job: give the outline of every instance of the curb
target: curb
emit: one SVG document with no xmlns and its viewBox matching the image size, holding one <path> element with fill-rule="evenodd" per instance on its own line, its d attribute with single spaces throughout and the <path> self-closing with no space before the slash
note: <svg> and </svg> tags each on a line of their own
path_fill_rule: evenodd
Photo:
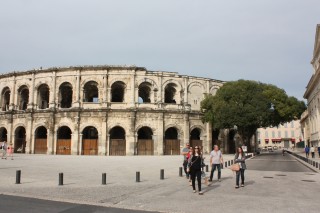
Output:
<svg viewBox="0 0 320 213">
<path fill-rule="evenodd" d="M 310 169 L 311 170 L 316 173 L 319 173 L 319 171 L 315 166 L 314 168 L 313 164 L 310 164 L 305 161 L 307 160 L 305 159 L 310 160 L 306 158 L 291 152 L 289 151 L 285 151 L 288 153 L 292 156 L 299 162 Z M 300 157 L 297 157 L 298 156 Z"/>
</svg>

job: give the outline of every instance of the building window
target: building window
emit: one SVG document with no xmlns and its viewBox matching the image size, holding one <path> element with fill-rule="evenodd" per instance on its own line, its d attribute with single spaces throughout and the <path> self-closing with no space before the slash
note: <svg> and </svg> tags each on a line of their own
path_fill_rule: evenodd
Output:
<svg viewBox="0 0 320 213">
<path fill-rule="evenodd" d="M 281 138 L 281 131 L 278 131 L 278 138 Z"/>
<path fill-rule="evenodd" d="M 294 123 L 295 122 L 291 121 L 291 128 L 294 128 Z"/>
<path fill-rule="evenodd" d="M 275 138 L 275 131 L 272 131 L 272 138 Z"/>
<path fill-rule="evenodd" d="M 265 138 L 268 138 L 268 132 L 266 130 L 265 134 Z"/>
<path fill-rule="evenodd" d="M 288 131 L 285 131 L 285 138 L 288 138 Z"/>
<path fill-rule="evenodd" d="M 294 130 L 292 130 L 291 133 L 291 137 L 294 138 L 295 137 Z"/>
<path fill-rule="evenodd" d="M 288 127 L 287 123 L 285 123 L 284 126 L 286 129 Z"/>
</svg>

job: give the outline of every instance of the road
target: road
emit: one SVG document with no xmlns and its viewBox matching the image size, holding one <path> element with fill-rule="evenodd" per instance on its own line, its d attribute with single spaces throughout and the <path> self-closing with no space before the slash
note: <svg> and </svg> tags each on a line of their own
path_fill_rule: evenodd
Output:
<svg viewBox="0 0 320 213">
<path fill-rule="evenodd" d="M 291 155 L 285 152 L 284 157 L 281 152 L 282 151 L 275 151 L 273 152 L 266 152 L 262 153 L 256 157 L 248 161 L 247 160 L 247 165 L 250 170 L 267 171 L 272 171 L 291 172 L 311 172 L 313 171 L 299 162 Z"/>
<path fill-rule="evenodd" d="M 42 213 L 46 212 L 65 213 L 149 213 L 145 211 L 129 210 L 117 208 L 105 207 L 90 205 L 86 205 L 63 202 L 50 201 L 38 199 L 15 196 L 1 195 L 0 193 L 0 212 L 13 213 Z"/>
</svg>

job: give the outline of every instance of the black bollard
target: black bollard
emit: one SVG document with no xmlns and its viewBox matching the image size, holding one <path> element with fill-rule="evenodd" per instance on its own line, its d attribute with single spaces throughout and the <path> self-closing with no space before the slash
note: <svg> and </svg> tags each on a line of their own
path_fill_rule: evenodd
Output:
<svg viewBox="0 0 320 213">
<path fill-rule="evenodd" d="M 106 173 L 102 173 L 102 185 L 106 185 Z"/>
<path fill-rule="evenodd" d="M 59 185 L 63 185 L 63 173 L 59 173 Z"/>
<path fill-rule="evenodd" d="M 161 169 L 160 172 L 160 179 L 163 180 L 164 180 L 164 169 Z"/>
<path fill-rule="evenodd" d="M 234 160 L 231 160 L 231 164 L 234 164 L 233 161 Z"/>
<path fill-rule="evenodd" d="M 182 177 L 183 176 L 182 171 L 182 167 L 179 167 L 179 176 Z"/>
<path fill-rule="evenodd" d="M 140 172 L 138 170 L 136 173 L 136 182 L 140 182 Z"/>
<path fill-rule="evenodd" d="M 316 168 L 318 168 L 318 162 L 316 162 Z"/>
<path fill-rule="evenodd" d="M 225 162 L 225 168 L 227 168 L 227 162 Z"/>
<path fill-rule="evenodd" d="M 230 166 L 230 161 L 228 161 L 228 166 Z"/>
<path fill-rule="evenodd" d="M 209 166 L 207 164 L 206 166 L 206 172 L 210 171 L 209 170 Z"/>
<path fill-rule="evenodd" d="M 20 184 L 21 182 L 20 183 L 21 177 L 21 170 L 17 170 L 16 173 L 16 184 Z"/>
</svg>

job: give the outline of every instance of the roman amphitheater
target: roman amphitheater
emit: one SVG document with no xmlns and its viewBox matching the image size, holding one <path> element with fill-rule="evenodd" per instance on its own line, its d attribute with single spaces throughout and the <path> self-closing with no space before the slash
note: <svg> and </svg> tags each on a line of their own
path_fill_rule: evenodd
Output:
<svg viewBox="0 0 320 213">
<path fill-rule="evenodd" d="M 212 147 L 214 140 L 222 141 L 223 148 L 227 149 L 229 136 L 223 132 L 214 131 L 210 125 L 201 121 L 200 103 L 206 93 L 215 94 L 216 90 L 223 85 L 223 81 L 183 75 L 173 72 L 149 71 L 145 68 L 133 66 L 84 66 L 82 67 L 54 68 L 14 72 L 0 75 L 1 106 L 0 115 L 0 141 L 6 141 L 14 146 L 14 151 L 31 154 L 102 155 L 177 155 L 186 143 L 197 144 L 204 147 L 204 152 L 208 153 Z"/>
</svg>

